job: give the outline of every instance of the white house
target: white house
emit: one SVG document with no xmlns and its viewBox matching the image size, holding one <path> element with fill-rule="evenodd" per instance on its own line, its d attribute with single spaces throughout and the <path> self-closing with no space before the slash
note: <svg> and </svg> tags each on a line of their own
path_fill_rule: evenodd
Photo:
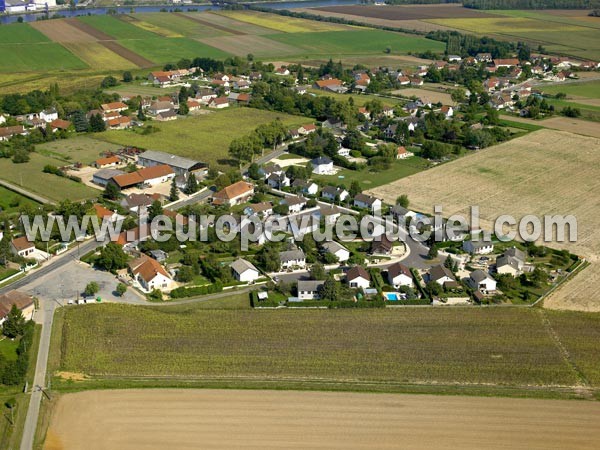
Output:
<svg viewBox="0 0 600 450">
<path fill-rule="evenodd" d="M 291 186 L 304 194 L 311 195 L 317 195 L 319 187 L 315 182 L 299 179 L 295 179 Z"/>
<path fill-rule="evenodd" d="M 514 247 L 506 250 L 503 255 L 497 258 L 496 263 L 496 272 L 499 274 L 508 274 L 514 276 L 516 276 L 521 273 L 525 264 L 526 257 L 526 253 Z"/>
<path fill-rule="evenodd" d="M 33 254 L 35 250 L 35 246 L 34 243 L 29 241 L 25 235 L 21 237 L 15 238 L 11 241 L 10 248 L 12 254 L 16 256 L 20 256 L 26 258 Z"/>
<path fill-rule="evenodd" d="M 411 286 L 413 282 L 412 275 L 408 267 L 398 262 L 388 267 L 388 283 L 398 289 L 401 286 Z"/>
<path fill-rule="evenodd" d="M 349 196 L 349 192 L 342 188 L 331 186 L 326 186 L 322 189 L 321 196 L 324 198 L 331 201 L 336 201 L 337 198 L 340 201 L 344 201 Z"/>
<path fill-rule="evenodd" d="M 360 288 L 365 289 L 370 287 L 370 276 L 366 270 L 361 266 L 354 266 L 347 272 L 346 279 L 349 287 L 354 288 Z"/>
<path fill-rule="evenodd" d="M 153 291 L 155 289 L 162 291 L 169 291 L 175 287 L 175 283 L 159 262 L 152 258 L 145 255 L 129 263 L 129 267 L 134 279 L 144 291 L 149 292 Z"/>
<path fill-rule="evenodd" d="M 380 210 L 382 205 L 381 200 L 369 195 L 361 193 L 358 193 L 354 198 L 353 205 L 358 208 L 367 209 L 374 213 Z"/>
<path fill-rule="evenodd" d="M 245 259 L 239 258 L 230 265 L 234 277 L 237 281 L 244 282 L 253 282 L 259 278 L 260 273 L 256 267 Z"/>
<path fill-rule="evenodd" d="M 447 283 L 457 282 L 453 274 L 449 269 L 442 265 L 436 265 L 429 270 L 429 281 L 436 281 L 439 285 L 443 286 Z"/>
<path fill-rule="evenodd" d="M 306 267 L 306 260 L 304 252 L 300 248 L 295 250 L 291 250 L 280 252 L 279 256 L 281 269 L 283 270 L 295 267 L 302 268 Z"/>
<path fill-rule="evenodd" d="M 310 300 L 319 299 L 320 295 L 319 290 L 323 285 L 325 281 L 311 280 L 300 280 L 297 282 L 298 300 Z"/>
<path fill-rule="evenodd" d="M 6 123 L 7 122 L 7 118 L 8 116 L 3 115 L 5 114 L 0 114 L 0 125 L 2 125 Z"/>
<path fill-rule="evenodd" d="M 489 240 L 468 240 L 463 242 L 462 246 L 463 250 L 473 255 L 479 255 L 488 254 L 494 251 L 494 244 Z"/>
<path fill-rule="evenodd" d="M 414 156 L 414 153 L 409 151 L 403 146 L 399 146 L 397 149 L 396 159 L 406 159 L 411 157 Z"/>
<path fill-rule="evenodd" d="M 287 204 L 289 213 L 297 213 L 301 211 L 306 205 L 308 200 L 301 196 L 289 196 L 282 200 L 280 204 Z"/>
<path fill-rule="evenodd" d="M 333 174 L 333 162 L 329 157 L 325 157 L 314 158 L 311 162 L 313 167 L 313 173 L 318 174 Z"/>
<path fill-rule="evenodd" d="M 496 281 L 487 273 L 482 270 L 478 269 L 471 273 L 469 279 L 469 283 L 473 289 L 478 290 L 484 293 L 488 293 L 496 291 Z"/>
<path fill-rule="evenodd" d="M 330 253 L 334 255 L 340 263 L 348 260 L 350 256 L 349 250 L 339 243 L 335 241 L 331 241 L 327 242 L 324 242 L 321 247 L 326 253 Z"/>
</svg>

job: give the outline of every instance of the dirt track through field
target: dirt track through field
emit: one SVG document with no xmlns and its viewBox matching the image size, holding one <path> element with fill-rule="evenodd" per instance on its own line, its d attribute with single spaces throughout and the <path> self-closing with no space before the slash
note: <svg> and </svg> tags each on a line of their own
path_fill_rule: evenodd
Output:
<svg viewBox="0 0 600 450">
<path fill-rule="evenodd" d="M 411 395 L 276 391 L 196 390 L 150 390 L 90 391 L 65 395 L 59 399 L 51 421 L 44 448 L 48 450 L 88 449 L 149 450 L 171 448 L 231 449 L 235 448 L 254 449 L 394 449 L 399 448 L 422 449 L 592 449 L 600 447 L 600 402 Z"/>
<path fill-rule="evenodd" d="M 188 15 L 181 13 L 172 13 L 175 15 L 200 24 L 212 28 L 217 29 L 221 31 L 235 35 L 245 35 L 246 33 L 230 28 L 220 25 L 216 23 L 201 19 L 196 17 L 192 17 Z"/>
</svg>

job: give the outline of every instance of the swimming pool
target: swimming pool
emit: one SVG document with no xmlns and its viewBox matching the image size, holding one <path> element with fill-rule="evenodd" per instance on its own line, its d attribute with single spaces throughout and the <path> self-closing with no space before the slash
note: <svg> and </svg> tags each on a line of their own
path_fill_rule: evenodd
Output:
<svg viewBox="0 0 600 450">
<path fill-rule="evenodd" d="M 388 301 L 396 301 L 400 300 L 400 297 L 398 293 L 391 292 L 387 292 L 386 294 L 385 292 L 385 296 Z"/>
</svg>

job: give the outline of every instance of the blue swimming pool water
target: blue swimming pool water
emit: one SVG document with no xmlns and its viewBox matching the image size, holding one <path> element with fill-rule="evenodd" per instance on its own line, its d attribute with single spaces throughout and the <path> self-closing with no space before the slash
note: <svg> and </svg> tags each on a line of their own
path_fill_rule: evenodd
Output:
<svg viewBox="0 0 600 450">
<path fill-rule="evenodd" d="M 395 293 L 386 293 L 387 300 L 390 301 L 397 301 L 398 299 L 398 295 Z"/>
</svg>

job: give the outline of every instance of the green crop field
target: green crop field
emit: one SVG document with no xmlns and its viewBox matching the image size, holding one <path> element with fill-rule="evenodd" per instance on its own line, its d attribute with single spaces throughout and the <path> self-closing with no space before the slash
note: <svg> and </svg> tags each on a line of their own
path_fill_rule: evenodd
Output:
<svg viewBox="0 0 600 450">
<path fill-rule="evenodd" d="M 423 52 L 427 50 L 439 52 L 444 50 L 444 43 L 420 37 L 406 35 L 398 33 L 378 30 L 351 30 L 349 31 L 333 31 L 298 33 L 288 33 L 268 35 L 269 38 L 285 44 L 296 46 L 301 48 L 309 55 L 327 54 L 333 56 L 347 54 L 378 53 L 383 54 L 388 46 L 393 54 L 405 54 L 409 52 Z"/>
<path fill-rule="evenodd" d="M 561 85 L 555 85 L 544 87 L 542 87 L 543 92 L 550 94 L 564 93 L 568 96 L 587 97 L 587 98 L 600 99 L 600 81 L 592 81 L 588 82 L 572 83 Z"/>
<path fill-rule="evenodd" d="M 74 201 L 97 197 L 99 191 L 77 182 L 51 174 L 43 173 L 43 167 L 48 164 L 56 166 L 61 166 L 66 163 L 62 160 L 36 153 L 30 153 L 30 162 L 19 164 L 14 164 L 11 159 L 4 158 L 0 158 L 0 178 L 53 201 L 60 201 L 67 199 Z"/>
<path fill-rule="evenodd" d="M 178 15 L 167 13 L 137 13 L 132 15 L 135 18 L 160 27 L 182 34 L 187 37 L 198 38 L 205 38 L 222 36 L 230 34 L 215 28 L 209 27 L 184 17 Z M 210 22 L 210 16 L 203 15 L 202 17 Z"/>
<path fill-rule="evenodd" d="M 229 54 L 210 46 L 194 40 L 186 38 L 167 38 L 156 37 L 142 40 L 131 39 L 119 41 L 119 43 L 140 55 L 154 62 L 161 63 L 176 61 L 181 58 L 208 57 L 218 59 L 223 59 L 229 56 Z"/>
<path fill-rule="evenodd" d="M 107 304 L 60 309 L 54 332 L 53 360 L 61 362 L 56 369 L 98 377 L 177 377 L 250 380 L 279 380 L 282 388 L 287 380 L 339 381 L 352 390 L 352 383 L 371 382 L 391 386 L 403 383 L 489 385 L 489 389 L 502 386 L 531 390 L 531 386 L 546 387 L 577 385 L 578 375 L 562 355 L 539 310 L 514 308 L 425 309 L 256 311 L 252 310 L 209 310 L 196 308 L 194 304 L 171 307 L 136 307 L 124 305 Z M 600 354 L 596 345 L 600 330 L 600 315 L 557 313 L 547 315 L 561 338 L 564 332 L 565 345 L 572 350 L 580 368 L 596 389 L 599 385 Z"/>
<path fill-rule="evenodd" d="M 77 19 L 117 39 L 148 39 L 157 38 L 158 35 L 140 28 L 114 17 L 106 15 L 94 15 L 90 16 L 82 16 Z"/>
<path fill-rule="evenodd" d="M 95 138 L 118 144 L 135 146 L 148 149 L 159 150 L 197 159 L 221 167 L 227 166 L 229 160 L 228 147 L 232 139 L 246 134 L 253 130 L 261 123 L 266 123 L 279 118 L 289 127 L 298 126 L 307 122 L 307 118 L 280 113 L 239 107 L 231 107 L 227 109 L 209 114 L 179 119 L 175 121 L 154 124 L 160 131 L 147 135 L 143 135 L 137 130 L 113 130 L 94 135 Z"/>
<path fill-rule="evenodd" d="M 0 43 L 3 44 L 32 43 L 49 42 L 49 40 L 46 36 L 29 25 L 24 23 L 16 23 L 14 24 L 4 25 L 0 26 Z"/>
<path fill-rule="evenodd" d="M 23 44 L 6 44 L 0 43 L 0 72 L 12 73 L 19 72 L 30 72 L 51 70 L 84 69 L 88 67 L 84 62 L 79 59 L 72 53 L 58 43 L 49 43 Z"/>
</svg>

